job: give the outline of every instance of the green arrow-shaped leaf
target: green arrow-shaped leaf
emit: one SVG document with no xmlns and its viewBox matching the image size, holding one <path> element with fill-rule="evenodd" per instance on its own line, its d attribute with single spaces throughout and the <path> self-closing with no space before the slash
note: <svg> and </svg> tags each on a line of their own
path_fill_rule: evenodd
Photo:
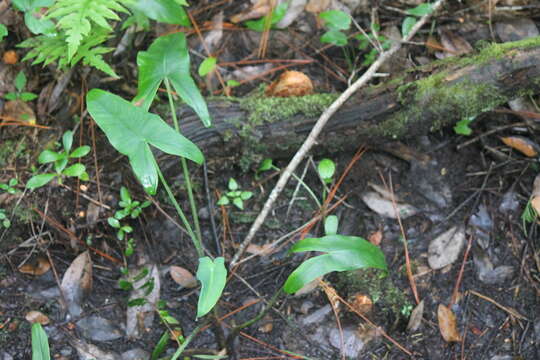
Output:
<svg viewBox="0 0 540 360">
<path fill-rule="evenodd" d="M 385 260 L 384 255 L 379 248 L 364 239 L 359 237 L 338 235 L 330 235 L 320 238 L 307 238 L 299 242 L 292 247 L 290 251 L 295 252 L 316 251 L 325 252 L 325 254 L 311 258 L 302 263 L 288 278 L 284 286 L 284 290 L 288 293 L 292 294 L 299 290 L 305 285 L 318 277 L 334 271 L 347 271 L 370 267 L 386 270 L 387 266 Z"/>
<path fill-rule="evenodd" d="M 50 353 L 47 335 L 40 323 L 34 323 L 31 330 L 32 348 L 32 360 L 50 360 Z"/>
<path fill-rule="evenodd" d="M 146 191 L 150 194 L 155 194 L 158 182 L 158 175 L 156 162 L 149 145 L 152 145 L 166 153 L 184 157 L 200 164 L 205 160 L 202 153 L 194 143 L 178 133 L 168 125 L 157 115 L 150 113 L 115 95 L 99 89 L 92 89 L 87 96 L 87 109 L 100 128 L 104 131 L 113 147 L 128 157 L 133 170 Z"/>
<path fill-rule="evenodd" d="M 227 273 L 224 263 L 224 257 L 218 257 L 213 261 L 208 257 L 199 258 L 199 266 L 196 275 L 197 279 L 201 282 L 202 286 L 198 302 L 197 314 L 197 318 L 201 317 L 208 313 L 215 305 L 219 299 L 225 286 Z"/>
<path fill-rule="evenodd" d="M 185 36 L 183 33 L 175 33 L 170 35 L 162 36 L 155 40 L 146 52 L 139 52 L 137 58 L 137 62 L 139 70 L 138 87 L 138 93 L 134 100 L 136 103 L 142 101 L 142 108 L 148 110 L 154 98 L 161 83 L 165 79 L 169 80 L 178 94 L 199 116 L 206 127 L 211 126 L 211 119 L 206 104 L 190 74 L 189 57 Z"/>
</svg>

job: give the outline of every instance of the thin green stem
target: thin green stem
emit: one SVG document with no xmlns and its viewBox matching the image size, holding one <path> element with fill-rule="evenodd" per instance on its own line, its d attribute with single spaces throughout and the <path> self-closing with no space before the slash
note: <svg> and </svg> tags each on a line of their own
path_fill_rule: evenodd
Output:
<svg viewBox="0 0 540 360">
<path fill-rule="evenodd" d="M 321 203 L 319 201 L 317 197 L 308 185 L 299 177 L 296 174 L 292 173 L 292 177 L 296 179 L 300 184 L 305 189 L 315 202 L 319 208 L 321 207 Z M 273 169 L 277 171 L 281 171 L 281 169 L 275 166 L 273 166 Z"/>
<path fill-rule="evenodd" d="M 178 358 L 188 345 L 193 339 L 196 334 L 207 324 L 205 323 L 201 323 L 196 327 L 178 348 L 170 360 L 174 360 L 178 359 Z"/>
<path fill-rule="evenodd" d="M 195 247 L 199 258 L 203 257 L 204 255 L 201 242 L 197 237 L 194 232 L 188 220 L 185 215 L 174 196 L 171 189 L 157 164 L 155 164 L 157 169 L 160 180 L 164 186 L 168 196 L 170 200 L 173 204 L 185 227 L 187 231 L 190 236 Z"/>
<path fill-rule="evenodd" d="M 180 157 L 181 161 L 182 168 L 187 190 L 193 220 L 195 227 L 195 231 L 197 235 L 199 242 L 202 242 L 202 235 L 199 222 L 197 208 L 193 193 L 189 170 L 186 159 L 184 157 Z M 173 98 L 172 97 L 172 91 L 169 80 L 165 77 L 164 82 L 166 87 L 169 104 L 171 113 L 173 118 L 175 129 L 180 134 L 180 130 Z"/>
</svg>

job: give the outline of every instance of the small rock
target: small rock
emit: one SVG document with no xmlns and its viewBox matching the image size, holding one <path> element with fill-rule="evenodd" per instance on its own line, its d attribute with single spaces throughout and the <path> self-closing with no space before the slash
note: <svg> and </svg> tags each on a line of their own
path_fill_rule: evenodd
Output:
<svg viewBox="0 0 540 360">
<path fill-rule="evenodd" d="M 332 308 L 331 308 L 330 304 L 328 304 L 317 310 L 310 315 L 302 317 L 300 321 L 301 325 L 308 325 L 314 323 L 318 323 L 322 321 L 328 314 L 332 312 Z"/>
<path fill-rule="evenodd" d="M 365 346 L 365 344 L 357 335 L 356 329 L 350 327 L 342 329 L 343 339 L 343 350 L 341 348 L 342 342 L 339 328 L 332 328 L 329 334 L 329 338 L 330 344 L 336 348 L 341 350 L 346 357 L 355 359 L 359 358 L 361 352 Z"/>
<path fill-rule="evenodd" d="M 121 356 L 122 360 L 146 360 L 150 358 L 150 354 L 144 350 L 139 348 L 136 349 L 129 350 L 121 354 Z"/>
<path fill-rule="evenodd" d="M 83 336 L 88 339 L 94 341 L 109 341 L 119 339 L 125 335 L 109 320 L 98 316 L 90 316 L 80 320 L 76 323 L 78 328 L 81 330 Z"/>
</svg>

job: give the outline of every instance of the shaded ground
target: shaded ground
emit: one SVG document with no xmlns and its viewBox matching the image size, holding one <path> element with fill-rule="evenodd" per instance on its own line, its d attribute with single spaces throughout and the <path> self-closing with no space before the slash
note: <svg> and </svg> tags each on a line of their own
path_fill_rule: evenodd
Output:
<svg viewBox="0 0 540 360">
<path fill-rule="evenodd" d="M 332 211 L 340 218 L 340 234 L 362 236 L 381 246 L 389 266 L 389 272 L 363 271 L 327 275 L 324 280 L 348 303 L 355 304 L 367 296 L 374 306 L 357 306 L 376 326 L 369 325 L 341 303 L 335 313 L 330 305 L 334 299 L 320 287 L 302 296 L 283 296 L 264 318 L 246 329 L 233 341 L 225 358 L 260 359 L 283 358 L 339 359 L 342 333 L 347 357 L 361 359 L 404 359 L 409 351 L 417 359 L 540 359 L 540 258 L 537 219 L 522 220 L 538 170 L 537 157 L 528 157 L 504 145 L 499 137 L 517 134 L 536 144 L 535 120 L 489 134 L 492 129 L 525 121 L 519 115 L 490 112 L 474 120 L 472 137 L 459 136 L 449 129 L 405 142 L 397 153 L 413 153 L 402 158 L 371 148 L 356 161 L 336 194 L 346 201 Z M 130 293 L 118 287 L 122 267 L 157 269 L 162 306 L 177 320 L 185 337 L 200 323 L 195 321 L 198 289 L 181 288 L 168 273 L 173 264 L 195 273 L 198 258 L 187 235 L 170 218 L 175 211 L 161 191 L 138 219 L 127 221 L 134 228 L 135 255 L 124 257 L 125 243 L 116 240 L 116 232 L 106 221 L 118 207 L 120 186 L 128 187 L 133 198 L 143 201 L 145 196 L 124 158 L 112 150 L 100 130 L 94 133 L 88 117 L 76 125 L 83 143 L 95 146 L 97 158 L 84 158 L 91 180 L 83 185 L 69 179 L 63 186 L 54 184 L 30 193 L 17 184 L 18 193 L 11 195 L 0 191 L 0 206 L 10 215 L 12 227 L 0 230 L 0 360 L 31 358 L 30 323 L 24 319 L 30 311 L 40 311 L 51 320 L 46 327 L 53 356 L 58 359 L 92 358 L 81 354 L 83 347 L 100 359 L 147 359 L 167 328 L 157 318 L 149 324 L 143 324 L 148 315 L 140 313 L 133 318 L 145 330 L 137 339 L 126 337 L 127 300 Z M 307 192 L 292 180 L 254 242 L 259 246 L 279 242 L 278 250 L 243 262 L 228 282 L 217 312 L 223 321 L 198 334 L 188 348 L 189 354 L 218 355 L 231 328 L 253 317 L 307 255 L 287 255 L 290 245 L 299 239 L 298 230 L 315 215 L 318 207 Z M 278 177 L 272 172 L 242 171 L 235 158 L 208 159 L 208 172 L 192 167 L 205 247 L 211 255 L 231 259 Z M 56 110 L 40 123 L 53 129 L 45 131 L 22 127 L 0 127 L 0 183 L 15 177 L 27 181 L 40 150 L 73 126 L 72 116 L 79 113 L 78 95 L 64 96 Z M 332 47 L 315 54 L 323 45 L 317 42 L 305 44 L 306 36 L 292 26 L 288 31 L 276 32 L 270 42 L 267 57 L 315 59 L 315 63 L 301 69 L 312 76 L 317 91 L 342 91 L 346 82 L 332 71 L 346 68 L 341 49 Z M 88 248 L 91 261 L 93 286 L 76 302 L 82 307 L 78 315 L 66 314 L 58 287 L 72 261 Z M 465 240 L 452 263 L 437 270 L 428 264 L 430 243 L 453 226 L 464 230 Z M 365 198 L 373 184 L 392 190 L 398 200 L 415 208 L 418 214 L 398 221 L 384 216 Z M 225 33 L 220 49 L 227 52 L 219 61 L 240 61 L 256 50 L 260 36 L 255 32 Z M 136 90 L 136 79 L 117 60 L 127 79 L 111 83 L 101 80 L 101 74 L 84 75 L 75 71 L 68 88 L 79 94 L 81 86 L 123 89 L 126 98 Z M 242 211 L 231 206 L 219 207 L 215 203 L 233 176 L 243 189 L 255 192 Z M 176 159 L 161 155 L 158 160 L 187 210 L 184 181 Z M 460 341 L 446 342 L 441 335 L 438 311 L 439 304 L 447 305 L 456 316 Z M 407 245 L 418 298 L 424 302 L 423 320 L 412 330 L 407 330 L 416 301 L 406 269 L 404 238 Z M 323 197 L 323 186 L 316 173 L 317 158 L 305 163 L 298 173 L 317 196 Z M 28 68 L 29 85 L 36 93 L 55 76 L 49 67 L 39 77 L 38 70 Z M 469 17 L 463 29 L 448 27 L 458 39 L 467 27 L 486 19 L 484 11 L 462 8 Z M 354 153 L 326 154 L 337 163 L 336 180 L 352 161 Z M 24 274 L 19 267 L 39 260 L 53 267 L 41 275 Z M 401 59 L 434 58 L 424 47 L 408 49 Z M 383 6 L 380 16 L 388 27 L 402 18 Z M 224 10 L 227 17 L 239 11 L 238 4 L 214 8 L 212 15 Z M 534 9 L 513 16 L 540 23 Z M 236 95 L 243 96 L 259 84 L 251 81 L 239 89 Z M 317 223 L 305 236 L 322 236 L 322 226 Z M 177 347 L 171 340 L 164 349 L 170 357 Z M 286 166 L 286 159 L 273 159 L 280 168 Z M 454 251 L 446 248 L 442 257 L 450 258 Z M 85 282 L 81 280 L 70 284 L 75 290 Z M 199 15 L 198 21 L 210 20 L 211 15 Z M 298 50 L 284 53 L 283 47 L 294 48 L 297 43 Z M 486 135 L 467 145 L 468 140 L 481 134 Z M 477 38 L 487 29 L 478 25 Z M 139 35 L 145 45 L 151 35 Z M 201 46 L 192 36 L 193 50 Z M 404 349 L 383 336 L 383 331 Z M 367 21 L 360 11 L 359 21 Z"/>
</svg>

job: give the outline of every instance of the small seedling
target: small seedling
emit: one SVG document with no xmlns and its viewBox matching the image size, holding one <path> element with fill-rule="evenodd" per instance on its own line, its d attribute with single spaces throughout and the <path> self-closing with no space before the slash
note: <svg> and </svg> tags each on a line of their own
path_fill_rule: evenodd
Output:
<svg viewBox="0 0 540 360">
<path fill-rule="evenodd" d="M 291 294 L 296 292 L 310 282 L 321 276 L 334 271 L 350 271 L 363 268 L 377 268 L 387 271 L 387 266 L 384 255 L 379 248 L 361 237 L 337 235 L 338 221 L 337 217 L 332 215 L 325 218 L 325 228 L 326 236 L 319 238 L 307 238 L 300 241 L 293 246 L 290 250 L 291 253 L 313 251 L 324 252 L 324 254 L 313 257 L 305 261 L 295 270 L 288 277 L 284 285 L 284 291 Z"/>
<path fill-rule="evenodd" d="M 421 17 L 431 13 L 433 10 L 433 5 L 428 3 L 424 3 L 419 5 L 414 8 L 407 10 L 406 13 L 412 16 L 407 16 L 404 20 L 402 24 L 402 36 L 405 37 L 408 35 L 416 23 L 417 21 L 416 17 Z"/>
<path fill-rule="evenodd" d="M 17 92 L 9 92 L 4 96 L 6 100 L 20 100 L 24 102 L 27 102 L 35 99 L 37 96 L 36 94 L 29 92 L 25 92 L 23 91 L 27 83 L 27 79 L 22 69 L 15 78 L 14 83 Z"/>
<path fill-rule="evenodd" d="M 228 184 L 229 191 L 221 197 L 217 203 L 217 205 L 228 205 L 232 202 L 235 206 L 241 210 L 245 209 L 242 201 L 250 199 L 254 194 L 250 191 L 245 191 L 239 190 L 239 186 L 235 179 L 230 178 Z"/>
<path fill-rule="evenodd" d="M 63 150 L 57 152 L 50 150 L 45 150 L 39 155 L 38 160 L 39 164 L 54 163 L 54 173 L 39 174 L 34 176 L 27 182 L 26 187 L 32 190 L 45 185 L 55 178 L 58 178 L 59 183 L 61 183 L 64 176 L 75 177 L 85 181 L 89 179 L 85 166 L 79 163 L 66 167 L 70 159 L 80 158 L 88 154 L 90 150 L 90 146 L 81 146 L 72 151 L 71 150 L 73 139 L 73 131 L 66 131 L 63 136 L 62 139 Z"/>
<path fill-rule="evenodd" d="M 527 224 L 533 223 L 536 219 L 537 219 L 538 215 L 536 211 L 532 205 L 531 198 L 527 203 L 523 212 L 521 216 L 522 224 L 525 235 L 527 235 Z"/>
<path fill-rule="evenodd" d="M 143 209 L 149 206 L 151 202 L 147 201 L 142 203 L 139 201 L 134 201 L 131 197 L 129 191 L 126 187 L 122 186 L 120 192 L 120 198 L 119 205 L 121 209 L 115 212 L 114 216 L 108 218 L 109 225 L 117 230 L 117 239 L 121 241 L 126 240 L 126 247 L 123 253 L 127 256 L 133 255 L 135 243 L 133 238 L 126 238 L 126 234 L 132 233 L 133 229 L 130 225 L 124 225 L 119 221 L 128 216 L 134 219 L 140 215 Z"/>
<path fill-rule="evenodd" d="M 12 195 L 17 193 L 18 191 L 16 187 L 17 183 L 18 185 L 18 180 L 15 178 L 11 178 L 8 183 L 2 184 L 0 184 L 0 190 L 6 191 L 7 193 L 12 194 Z"/>
<path fill-rule="evenodd" d="M 461 135 L 468 136 L 472 134 L 472 130 L 469 126 L 475 118 L 476 117 L 467 117 L 457 122 L 453 129 L 454 129 L 455 133 L 459 135 Z"/>
<path fill-rule="evenodd" d="M 335 164 L 332 160 L 325 158 L 320 161 L 318 165 L 318 174 L 325 184 L 328 184 L 332 182 L 332 179 L 335 173 L 336 168 Z"/>
<path fill-rule="evenodd" d="M 11 226 L 11 222 L 6 214 L 5 210 L 0 208 L 0 227 L 8 228 Z"/>
</svg>

